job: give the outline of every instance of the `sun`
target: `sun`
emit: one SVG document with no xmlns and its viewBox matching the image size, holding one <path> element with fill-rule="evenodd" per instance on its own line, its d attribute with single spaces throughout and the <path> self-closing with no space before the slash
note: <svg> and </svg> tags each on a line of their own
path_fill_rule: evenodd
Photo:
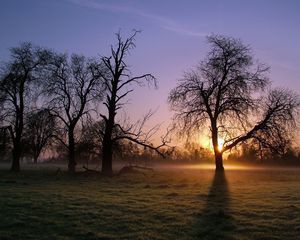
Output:
<svg viewBox="0 0 300 240">
<path fill-rule="evenodd" d="M 221 152 L 223 150 L 224 140 L 225 139 L 219 138 L 218 141 L 218 151 Z"/>
<path fill-rule="evenodd" d="M 212 152 L 214 152 L 214 150 L 211 140 L 211 138 L 207 136 L 201 136 L 200 141 L 199 139 L 199 143 L 202 144 L 200 145 L 208 149 Z M 218 145 L 217 149 L 220 153 L 223 150 L 223 146 L 225 142 L 225 140 L 223 138 L 219 137 L 218 140 Z"/>
</svg>

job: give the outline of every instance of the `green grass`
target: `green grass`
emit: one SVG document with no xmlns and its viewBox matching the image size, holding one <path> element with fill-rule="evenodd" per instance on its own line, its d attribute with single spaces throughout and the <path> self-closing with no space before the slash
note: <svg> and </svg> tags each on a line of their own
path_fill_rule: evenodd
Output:
<svg viewBox="0 0 300 240">
<path fill-rule="evenodd" d="M 156 239 L 281 239 L 300 239 L 300 170 L 227 170 L 225 175 L 215 175 L 213 170 L 197 169 L 186 169 L 158 170 L 145 174 L 140 174 L 117 176 L 110 179 L 101 177 L 74 177 L 63 174 L 56 175 L 54 170 L 43 168 L 37 170 L 27 169 L 15 175 L 4 170 L 0 170 L 0 239 Z"/>
</svg>

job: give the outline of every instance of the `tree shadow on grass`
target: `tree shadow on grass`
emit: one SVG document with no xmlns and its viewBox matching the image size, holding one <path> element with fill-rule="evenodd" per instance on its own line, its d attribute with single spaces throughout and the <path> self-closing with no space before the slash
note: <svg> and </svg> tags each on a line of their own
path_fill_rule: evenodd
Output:
<svg viewBox="0 0 300 240">
<path fill-rule="evenodd" d="M 215 174 L 208 194 L 207 201 L 201 213 L 197 217 L 195 227 L 195 238 L 200 239 L 214 240 L 221 239 L 223 240 L 234 239 L 233 234 L 235 227 L 233 218 L 230 214 L 230 198 L 227 181 L 225 176 L 225 172 L 216 172 Z"/>
</svg>

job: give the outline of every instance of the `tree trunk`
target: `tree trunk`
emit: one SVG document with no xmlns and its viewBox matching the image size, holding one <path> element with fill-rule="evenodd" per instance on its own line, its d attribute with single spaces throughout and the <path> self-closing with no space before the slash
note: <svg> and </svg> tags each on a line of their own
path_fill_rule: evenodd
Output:
<svg viewBox="0 0 300 240">
<path fill-rule="evenodd" d="M 112 162 L 113 148 L 113 142 L 112 138 L 113 132 L 115 125 L 115 121 L 117 100 L 117 93 L 120 74 L 118 69 L 118 74 L 113 76 L 115 77 L 111 83 L 112 84 L 111 89 L 111 96 L 108 96 L 107 99 L 108 117 L 105 121 L 105 130 L 103 138 L 102 147 L 102 174 L 109 177 L 113 176 Z"/>
<path fill-rule="evenodd" d="M 212 133 L 212 142 L 214 151 L 215 159 L 216 172 L 220 172 L 224 171 L 223 162 L 222 152 L 219 148 L 218 139 L 218 130 L 217 123 L 214 118 L 211 123 Z"/>
<path fill-rule="evenodd" d="M 74 135 L 73 131 L 69 129 L 69 133 L 68 136 L 69 140 L 68 149 L 69 153 L 68 160 L 68 172 L 73 174 L 74 172 L 75 174 L 76 169 L 75 152 L 75 144 Z"/>
<path fill-rule="evenodd" d="M 111 177 L 113 175 L 112 162 L 113 147 L 112 134 L 114 126 L 114 115 L 115 117 L 114 111 L 114 107 L 112 107 L 109 112 L 109 119 L 106 123 L 104 135 L 102 145 L 102 174 L 105 176 Z"/>
<path fill-rule="evenodd" d="M 106 133 L 103 139 L 102 157 L 102 174 L 106 176 L 110 177 L 113 175 L 112 164 L 112 142 L 110 138 L 112 137 L 106 135 L 109 135 L 107 134 Z"/>
<path fill-rule="evenodd" d="M 37 164 L 38 157 L 36 156 L 35 155 L 33 160 L 35 161 L 32 163 Z"/>
<path fill-rule="evenodd" d="M 37 164 L 39 156 L 40 156 L 41 151 L 42 147 L 36 147 L 33 151 L 33 163 L 36 164 Z"/>
<path fill-rule="evenodd" d="M 20 171 L 20 161 L 22 150 L 22 142 L 21 144 L 23 129 L 23 124 L 24 104 L 24 85 L 27 78 L 27 74 L 26 74 L 20 84 L 19 89 L 18 95 L 19 99 L 19 107 L 16 107 L 15 111 L 16 115 L 15 122 L 15 139 L 12 128 L 10 128 L 11 134 L 11 136 L 13 140 L 13 159 L 12 164 L 11 171 L 18 172 Z"/>
<path fill-rule="evenodd" d="M 222 172 L 224 171 L 223 160 L 222 153 L 218 152 L 215 152 L 215 159 L 216 171 L 218 172 Z"/>
<path fill-rule="evenodd" d="M 18 172 L 20 171 L 20 162 L 21 152 L 21 148 L 20 143 L 16 143 L 15 142 L 14 147 L 12 152 L 13 156 L 11 170 L 11 171 Z"/>
<path fill-rule="evenodd" d="M 113 148 L 113 143 L 112 136 L 115 123 L 114 121 L 116 113 L 115 111 L 116 107 L 116 91 L 117 85 L 113 85 L 113 92 L 111 100 L 109 104 L 110 106 L 109 111 L 109 115 L 108 119 L 105 124 L 105 129 L 102 146 L 102 174 L 109 177 L 113 176 L 112 162 Z"/>
</svg>

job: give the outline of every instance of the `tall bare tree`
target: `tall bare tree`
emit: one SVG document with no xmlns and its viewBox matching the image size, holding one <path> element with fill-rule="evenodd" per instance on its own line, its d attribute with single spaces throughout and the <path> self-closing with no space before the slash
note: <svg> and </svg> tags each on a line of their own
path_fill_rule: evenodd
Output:
<svg viewBox="0 0 300 240">
<path fill-rule="evenodd" d="M 13 144 L 13 148 L 12 152 L 13 156 L 11 171 L 20 171 L 20 158 L 22 150 L 22 141 L 24 125 L 24 114 L 28 111 L 31 102 L 34 96 L 35 89 L 37 88 L 33 86 L 43 79 L 43 72 L 47 64 L 49 64 L 51 57 L 51 52 L 45 49 L 33 46 L 31 43 L 22 43 L 21 46 L 10 49 L 11 55 L 11 60 L 4 65 L 1 73 L 0 82 L 0 90 L 1 118 L 4 125 L 8 126 L 8 127 Z"/>
<path fill-rule="evenodd" d="M 261 64 L 254 64 L 253 58 L 250 53 L 250 48 L 237 39 L 216 35 L 208 36 L 208 41 L 211 45 L 211 49 L 208 54 L 206 59 L 200 63 L 196 69 L 186 72 L 182 80 L 180 80 L 177 87 L 172 90 L 169 96 L 169 101 L 172 107 L 176 112 L 175 117 L 183 131 L 188 132 L 203 130 L 208 126 L 211 133 L 212 144 L 215 155 L 216 170 L 223 170 L 223 153 L 230 150 L 238 145 L 251 139 L 267 147 L 275 150 L 284 149 L 287 139 L 289 139 L 289 127 L 295 123 L 295 116 L 297 108 L 299 104 L 298 96 L 289 90 L 281 89 L 270 90 L 269 93 L 265 93 L 266 88 L 271 83 L 265 75 L 269 68 Z M 225 142 L 221 145 L 221 139 Z"/>
<path fill-rule="evenodd" d="M 39 109 L 39 110 L 32 112 L 27 115 L 27 119 L 25 127 L 25 135 L 23 141 L 30 154 L 33 158 L 33 162 L 36 164 L 40 155 L 47 145 L 49 145 L 51 139 L 54 138 L 56 129 L 56 119 L 49 109 Z"/>
<path fill-rule="evenodd" d="M 130 124 L 122 127 L 121 124 L 116 122 L 116 117 L 117 113 L 124 105 L 124 100 L 130 93 L 134 91 L 134 85 L 142 86 L 146 83 L 156 85 L 156 80 L 154 76 L 150 74 L 145 74 L 138 76 L 132 76 L 129 67 L 125 61 L 127 56 L 132 49 L 135 48 L 135 38 L 138 33 L 139 32 L 135 31 L 129 38 L 123 39 L 120 34 L 121 33 L 116 34 L 117 38 L 117 43 L 115 46 L 111 46 L 111 56 L 102 58 L 102 62 L 106 67 L 107 71 L 107 75 L 103 76 L 105 81 L 106 91 L 106 96 L 104 104 L 107 110 L 107 115 L 101 114 L 101 117 L 104 119 L 105 125 L 103 132 L 102 151 L 102 173 L 110 177 L 113 173 L 112 167 L 113 145 L 122 139 L 130 140 L 159 152 L 158 149 L 165 145 L 165 138 L 163 139 L 163 143 L 159 146 L 155 147 L 150 144 L 149 140 L 150 135 L 152 135 L 153 129 L 147 134 L 143 132 L 144 121 L 149 118 L 151 114 L 146 116 L 146 118 L 137 124 Z"/>
<path fill-rule="evenodd" d="M 59 141 L 68 149 L 68 170 L 70 173 L 74 173 L 76 169 L 75 153 L 76 141 L 75 130 L 79 123 L 85 116 L 89 116 L 92 109 L 90 104 L 93 102 L 101 99 L 103 93 L 102 82 L 102 66 L 93 59 L 87 59 L 83 56 L 76 55 L 72 55 L 70 61 L 67 55 L 56 54 L 51 71 L 51 76 L 49 80 L 45 85 L 46 94 L 50 97 L 50 105 L 52 112 L 60 121 L 63 128 L 58 137 Z"/>
</svg>

